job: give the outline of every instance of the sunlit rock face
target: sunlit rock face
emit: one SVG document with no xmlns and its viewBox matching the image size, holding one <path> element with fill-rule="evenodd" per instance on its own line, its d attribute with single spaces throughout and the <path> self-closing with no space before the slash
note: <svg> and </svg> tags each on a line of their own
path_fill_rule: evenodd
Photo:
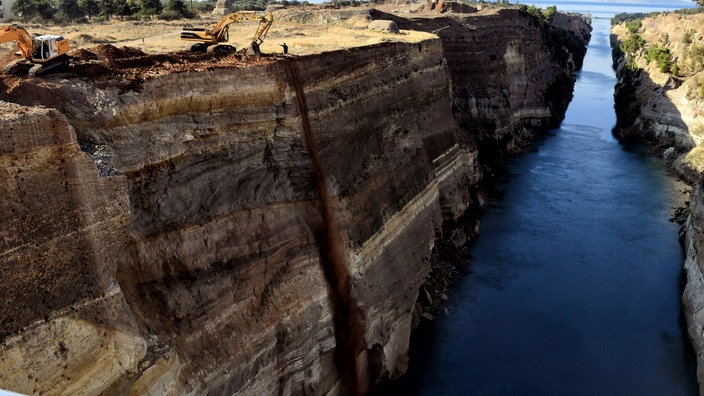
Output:
<svg viewBox="0 0 704 396">
<path fill-rule="evenodd" d="M 487 15 L 467 14 L 463 29 L 456 25 L 436 39 L 413 43 L 387 43 L 302 57 L 266 61 L 252 67 L 227 66 L 150 75 L 144 65 L 158 62 L 149 56 L 97 77 L 81 73 L 2 82 L 0 129 L 0 188 L 2 289 L 0 387 L 24 393 L 73 393 L 77 388 L 91 393 L 180 394 L 345 394 L 351 384 L 360 392 L 384 378 L 400 376 L 406 369 L 409 338 L 420 289 L 431 272 L 439 245 L 460 246 L 476 233 L 476 223 L 463 223 L 481 204 L 481 146 L 503 154 L 530 139 L 530 128 L 547 126 L 562 118 L 571 91 L 574 62 L 584 54 L 555 57 L 554 44 L 531 18 L 515 10 Z M 406 21 L 428 29 L 445 22 L 442 14 L 435 19 Z M 342 249 L 342 255 L 329 255 L 330 245 Z"/>
</svg>

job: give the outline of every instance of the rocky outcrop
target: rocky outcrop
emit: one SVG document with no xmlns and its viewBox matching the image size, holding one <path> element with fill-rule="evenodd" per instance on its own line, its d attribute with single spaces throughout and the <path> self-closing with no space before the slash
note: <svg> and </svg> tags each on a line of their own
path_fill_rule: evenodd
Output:
<svg viewBox="0 0 704 396">
<path fill-rule="evenodd" d="M 704 257 L 702 250 L 704 241 L 702 204 L 704 200 L 702 185 L 704 167 L 701 160 L 702 140 L 701 134 L 704 105 L 700 92 L 702 71 L 698 71 L 692 55 L 701 49 L 698 45 L 703 36 L 696 32 L 703 19 L 701 15 L 682 15 L 675 13 L 664 13 L 644 19 L 636 34 L 643 39 L 644 47 L 634 53 L 624 54 L 619 47 L 630 35 L 624 23 L 612 28 L 612 45 L 614 53 L 614 61 L 619 79 L 614 92 L 617 123 L 614 133 L 622 139 L 634 139 L 647 141 L 659 148 L 659 152 L 669 161 L 680 176 L 692 186 L 688 208 L 689 215 L 682 217 L 685 258 L 686 285 L 683 294 L 683 305 L 690 339 L 697 355 L 698 366 L 697 375 L 700 386 L 700 393 L 704 395 L 704 310 Z M 666 48 L 679 69 L 677 73 L 662 71 L 655 60 L 647 61 L 647 50 L 655 47 Z"/>
<path fill-rule="evenodd" d="M 26 393 L 71 393 L 78 388 L 89 393 L 146 394 L 360 394 L 380 379 L 397 377 L 406 370 L 409 337 L 420 291 L 432 269 L 440 244 L 461 246 L 476 230 L 476 222 L 466 221 L 482 201 L 480 182 L 483 174 L 477 142 L 497 137 L 502 142 L 527 139 L 532 126 L 546 126 L 561 118 L 562 101 L 554 87 L 571 81 L 572 64 L 554 53 L 557 48 L 527 16 L 517 11 L 475 20 L 438 39 L 412 43 L 387 43 L 297 58 L 264 59 L 251 63 L 202 56 L 185 59 L 164 55 L 73 66 L 72 73 L 43 79 L 3 80 L 0 156 L 3 189 L 0 262 L 7 275 L 1 293 L 0 387 Z M 502 18 L 510 18 L 494 35 L 489 33 Z M 498 90 L 507 92 L 498 103 L 491 98 Z M 170 73 L 158 66 L 171 65 Z"/>
<path fill-rule="evenodd" d="M 452 82 L 453 110 L 456 118 L 464 129 L 471 131 L 478 144 L 482 165 L 492 168 L 499 167 L 506 154 L 517 152 L 531 140 L 535 131 L 559 125 L 571 100 L 574 81 L 573 71 L 580 68 L 592 30 L 579 15 L 558 14 L 553 20 L 554 25 L 548 26 L 519 8 L 494 10 L 484 10 L 457 18 L 456 14 L 445 14 L 437 18 L 396 19 L 400 28 L 437 32 L 442 41 Z M 371 13 L 373 18 L 394 19 L 389 14 Z"/>
</svg>

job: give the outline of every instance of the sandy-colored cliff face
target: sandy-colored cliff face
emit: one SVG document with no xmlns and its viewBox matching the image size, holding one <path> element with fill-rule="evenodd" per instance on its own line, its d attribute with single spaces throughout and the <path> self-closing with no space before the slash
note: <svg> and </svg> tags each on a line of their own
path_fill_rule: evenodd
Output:
<svg viewBox="0 0 704 396">
<path fill-rule="evenodd" d="M 6 78 L 1 82 L 0 174 L 2 178 L 0 264 L 6 274 L 0 294 L 0 387 L 26 393 L 71 394 L 78 388 L 91 393 L 140 394 L 342 394 L 362 391 L 380 379 L 399 376 L 406 370 L 408 343 L 419 292 L 430 272 L 439 243 L 461 246 L 477 225 L 460 221 L 481 203 L 478 135 L 487 140 L 488 126 L 472 129 L 479 119 L 494 119 L 504 135 L 527 134 L 527 127 L 560 118 L 557 95 L 542 103 L 555 84 L 571 81 L 571 65 L 553 57 L 555 42 L 546 43 L 529 17 L 515 10 L 503 17 L 510 19 L 481 55 L 475 37 L 489 45 L 489 32 L 501 18 L 471 16 L 471 26 L 438 39 L 409 43 L 387 43 L 302 57 L 250 59 L 204 56 L 123 54 L 109 62 L 86 62 L 72 66 L 71 73 L 39 79 Z M 464 41 L 471 66 L 492 59 L 494 69 L 473 70 L 475 78 L 454 82 L 469 66 L 458 65 Z M 504 104 L 469 108 L 461 103 L 490 101 L 495 89 L 511 92 Z M 105 45 L 95 52 L 117 52 Z M 483 91 L 475 80 L 488 82 Z"/>
<path fill-rule="evenodd" d="M 674 146 L 681 152 L 689 150 L 702 143 L 702 138 L 695 132 L 703 127 L 702 121 L 704 102 L 700 94 L 701 72 L 693 55 L 698 52 L 704 36 L 698 29 L 704 19 L 701 15 L 681 15 L 674 13 L 664 13 L 644 20 L 637 34 L 645 40 L 645 48 L 639 51 L 634 61 L 639 71 L 630 72 L 626 67 L 625 59 L 621 57 L 618 62 L 620 80 L 615 93 L 618 118 L 618 132 L 620 136 L 645 136 L 658 141 L 665 145 Z M 656 61 L 646 62 L 646 50 L 654 46 L 667 48 L 680 69 L 679 76 L 669 72 L 661 72 Z M 615 48 L 630 36 L 624 23 L 613 28 L 613 42 Z"/>
<path fill-rule="evenodd" d="M 616 135 L 625 138 L 644 139 L 661 148 L 661 152 L 693 188 L 689 202 L 689 216 L 684 224 L 685 267 L 687 280 L 683 296 L 684 311 L 687 320 L 689 336 L 697 355 L 700 393 L 704 395 L 704 275 L 704 215 L 702 181 L 704 168 L 701 160 L 704 102 L 701 93 L 701 65 L 696 56 L 702 49 L 703 33 L 700 28 L 704 19 L 702 15 L 681 15 L 674 13 L 666 13 L 644 19 L 637 33 L 645 41 L 645 48 L 630 57 L 636 67 L 627 67 L 628 58 L 618 49 L 620 43 L 628 39 L 629 34 L 624 23 L 612 29 L 612 43 L 619 81 L 615 90 L 617 121 Z M 655 61 L 648 63 L 645 57 L 647 49 L 655 46 L 668 49 L 680 69 L 676 76 L 673 72 L 662 72 Z"/>
</svg>

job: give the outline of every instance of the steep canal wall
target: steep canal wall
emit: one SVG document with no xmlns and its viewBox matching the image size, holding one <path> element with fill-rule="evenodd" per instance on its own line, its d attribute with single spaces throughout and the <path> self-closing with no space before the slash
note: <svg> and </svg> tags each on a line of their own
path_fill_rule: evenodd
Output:
<svg viewBox="0 0 704 396">
<path fill-rule="evenodd" d="M 410 330 L 422 313 L 423 287 L 442 246 L 460 246 L 477 231 L 471 219 L 482 202 L 480 149 L 488 145 L 503 154 L 530 140 L 534 128 L 558 123 L 571 96 L 574 66 L 581 63 L 590 28 L 577 16 L 564 16 L 562 27 L 553 27 L 518 9 L 490 9 L 474 14 L 431 15 L 403 22 L 428 31 L 450 24 L 440 37 L 413 42 L 390 42 L 302 57 L 223 57 L 185 54 L 134 55 L 105 46 L 80 54 L 91 61 L 74 62 L 68 73 L 42 79 L 5 77 L 0 82 L 0 189 L 0 267 L 5 275 L 0 290 L 0 387 L 24 393 L 245 394 L 360 394 L 379 381 L 405 372 Z"/>
<path fill-rule="evenodd" d="M 665 13 L 628 23 L 622 23 L 612 28 L 613 36 L 614 62 L 619 79 L 615 92 L 616 109 L 618 118 L 616 133 L 619 137 L 641 139 L 652 143 L 671 164 L 673 168 L 692 188 L 687 211 L 677 214 L 683 224 L 683 234 L 686 257 L 684 265 L 686 273 L 686 285 L 683 295 L 684 312 L 687 320 L 688 332 L 697 356 L 699 389 L 704 389 L 704 168 L 704 64 L 702 60 L 704 34 L 700 28 L 704 20 L 704 15 L 698 14 L 683 15 L 675 13 Z"/>
</svg>

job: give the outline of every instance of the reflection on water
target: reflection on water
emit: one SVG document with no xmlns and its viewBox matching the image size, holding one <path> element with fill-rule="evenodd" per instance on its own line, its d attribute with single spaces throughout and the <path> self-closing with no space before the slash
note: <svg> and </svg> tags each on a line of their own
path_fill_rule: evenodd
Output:
<svg viewBox="0 0 704 396">
<path fill-rule="evenodd" d="M 608 19 L 594 20 L 593 38 L 563 125 L 506 166 L 511 180 L 502 186 L 506 194 L 483 215 L 480 235 L 470 248 L 474 257 L 468 264 L 468 273 L 452 292 L 449 316 L 424 324 L 414 336 L 409 374 L 401 381 L 379 391 L 380 395 L 697 395 L 694 357 L 686 341 L 680 310 L 680 278 L 683 255 L 678 240 L 678 226 L 668 221 L 682 186 L 665 175 L 663 164 L 640 147 L 620 145 L 610 134 L 615 122 L 612 93 L 615 82 L 608 51 Z"/>
</svg>

